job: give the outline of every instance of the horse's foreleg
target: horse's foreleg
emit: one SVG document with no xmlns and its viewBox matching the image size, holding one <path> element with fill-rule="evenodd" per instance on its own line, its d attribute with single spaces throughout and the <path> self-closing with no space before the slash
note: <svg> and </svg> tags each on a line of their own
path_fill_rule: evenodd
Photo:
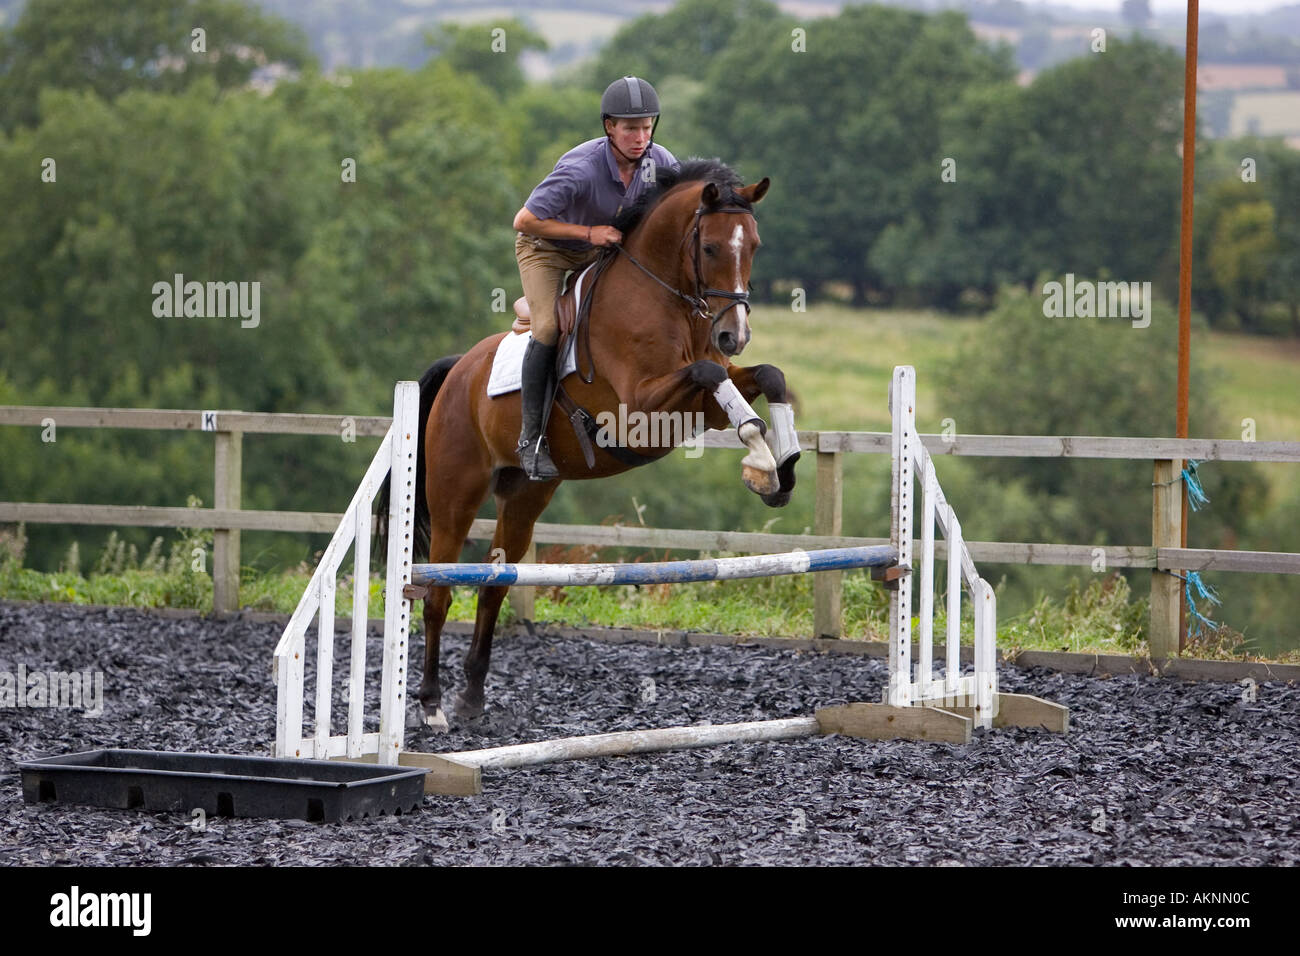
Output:
<svg viewBox="0 0 1300 956">
<path fill-rule="evenodd" d="M 636 390 L 635 401 L 639 411 L 649 411 L 686 404 L 695 392 L 702 391 L 712 395 L 729 422 L 736 427 L 738 436 L 750 451 L 742 461 L 742 479 L 749 489 L 761 495 L 771 495 L 779 492 L 780 485 L 776 462 L 763 436 L 767 427 L 728 375 L 728 370 L 716 362 L 701 360 L 673 373 L 641 383 Z M 706 411 L 706 423 L 712 417 Z"/>
<path fill-rule="evenodd" d="M 783 373 L 777 367 L 767 364 L 748 367 L 731 366 L 727 373 L 745 399 L 752 401 L 760 394 L 767 398 L 771 424 L 764 437 L 775 461 L 780 486 L 776 492 L 762 495 L 764 502 L 772 507 L 781 507 L 788 503 L 795 483 L 795 466 L 800 456 L 798 436 L 794 426 L 793 407 Z"/>
<path fill-rule="evenodd" d="M 492 544 L 492 560 L 503 559 L 507 564 L 522 560 L 532 538 L 533 526 L 559 486 L 559 481 L 541 483 L 528 481 L 521 470 L 512 468 L 498 472 L 496 490 L 497 522 Z M 466 686 L 457 699 L 457 715 L 465 719 L 482 715 L 485 705 L 485 681 L 489 666 L 494 631 L 501 604 L 509 590 L 505 585 L 479 588 L 473 640 L 464 660 Z"/>
<path fill-rule="evenodd" d="M 472 719 L 481 715 L 485 708 L 485 680 L 489 666 L 494 631 L 501 604 L 509 590 L 508 586 L 485 586 L 478 589 L 476 613 L 473 638 L 463 663 L 466 685 L 456 697 L 456 715 L 462 719 Z M 494 536 L 493 551 L 497 552 L 498 542 Z M 519 560 L 517 556 L 509 560 Z"/>
</svg>

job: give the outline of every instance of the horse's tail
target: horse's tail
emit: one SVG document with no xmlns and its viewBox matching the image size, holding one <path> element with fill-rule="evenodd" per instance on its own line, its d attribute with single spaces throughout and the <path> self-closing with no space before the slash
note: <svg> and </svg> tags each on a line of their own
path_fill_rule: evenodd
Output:
<svg viewBox="0 0 1300 956">
<path fill-rule="evenodd" d="M 419 421 L 417 431 L 416 472 L 415 485 L 416 493 L 414 553 L 417 559 L 427 557 L 430 543 L 429 511 L 424 491 L 426 470 L 424 456 L 424 441 L 427 424 L 434 401 L 449 372 L 462 355 L 454 355 L 442 358 L 433 363 L 420 378 Z M 386 477 L 377 496 L 378 514 L 376 524 L 378 553 L 386 556 L 387 548 L 390 477 Z"/>
</svg>

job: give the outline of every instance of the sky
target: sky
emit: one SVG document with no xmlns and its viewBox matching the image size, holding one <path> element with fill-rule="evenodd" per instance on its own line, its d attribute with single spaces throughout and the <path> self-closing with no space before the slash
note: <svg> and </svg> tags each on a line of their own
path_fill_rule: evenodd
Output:
<svg viewBox="0 0 1300 956">
<path fill-rule="evenodd" d="M 1200 0 L 1199 7 L 1203 16 L 1207 12 L 1221 14 L 1246 13 L 1262 13 L 1279 7 L 1297 3 L 1299 0 Z M 1049 7 L 1062 5 L 1078 8 L 1096 9 L 1111 8 L 1118 11 L 1122 0 L 1024 0 L 1031 9 L 1043 3 Z M 1187 6 L 1186 0 L 1149 0 L 1152 11 L 1159 13 L 1185 13 Z"/>
<path fill-rule="evenodd" d="M 1264 12 L 1287 4 L 1274 0 L 1200 0 L 1199 6 L 1202 13 L 1211 12 L 1224 14 L 1254 12 Z M 1151 8 L 1157 13 L 1178 12 L 1185 12 L 1187 5 L 1185 0 L 1151 0 Z"/>
</svg>

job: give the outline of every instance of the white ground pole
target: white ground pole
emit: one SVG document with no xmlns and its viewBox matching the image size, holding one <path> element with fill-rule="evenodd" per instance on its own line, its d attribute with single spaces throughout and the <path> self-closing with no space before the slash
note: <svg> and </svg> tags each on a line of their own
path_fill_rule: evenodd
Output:
<svg viewBox="0 0 1300 956">
<path fill-rule="evenodd" d="M 567 738 L 442 755 L 464 765 L 487 770 L 519 768 L 577 759 L 687 749 L 736 742 L 770 741 L 794 739 L 819 734 L 820 726 L 816 717 L 797 717 L 786 719 L 715 725 L 705 725 L 621 732 Z"/>
</svg>

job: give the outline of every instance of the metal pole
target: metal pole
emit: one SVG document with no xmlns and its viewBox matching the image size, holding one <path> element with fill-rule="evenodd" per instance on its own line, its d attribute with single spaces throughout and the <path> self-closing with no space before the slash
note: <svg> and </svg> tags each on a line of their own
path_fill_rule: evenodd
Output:
<svg viewBox="0 0 1300 956">
<path fill-rule="evenodd" d="M 1199 7 L 1198 0 L 1189 0 L 1187 10 L 1184 93 L 1184 115 L 1180 244 L 1179 294 L 1179 337 L 1176 438 L 1189 438 L 1188 412 L 1190 369 L 1190 309 L 1193 236 L 1193 207 L 1196 119 L 1197 54 Z M 1185 482 L 1181 490 L 1181 525 L 1180 546 L 1187 548 L 1187 522 L 1188 506 Z M 1180 600 L 1179 651 L 1184 649 L 1186 641 L 1186 603 Z"/>
</svg>

